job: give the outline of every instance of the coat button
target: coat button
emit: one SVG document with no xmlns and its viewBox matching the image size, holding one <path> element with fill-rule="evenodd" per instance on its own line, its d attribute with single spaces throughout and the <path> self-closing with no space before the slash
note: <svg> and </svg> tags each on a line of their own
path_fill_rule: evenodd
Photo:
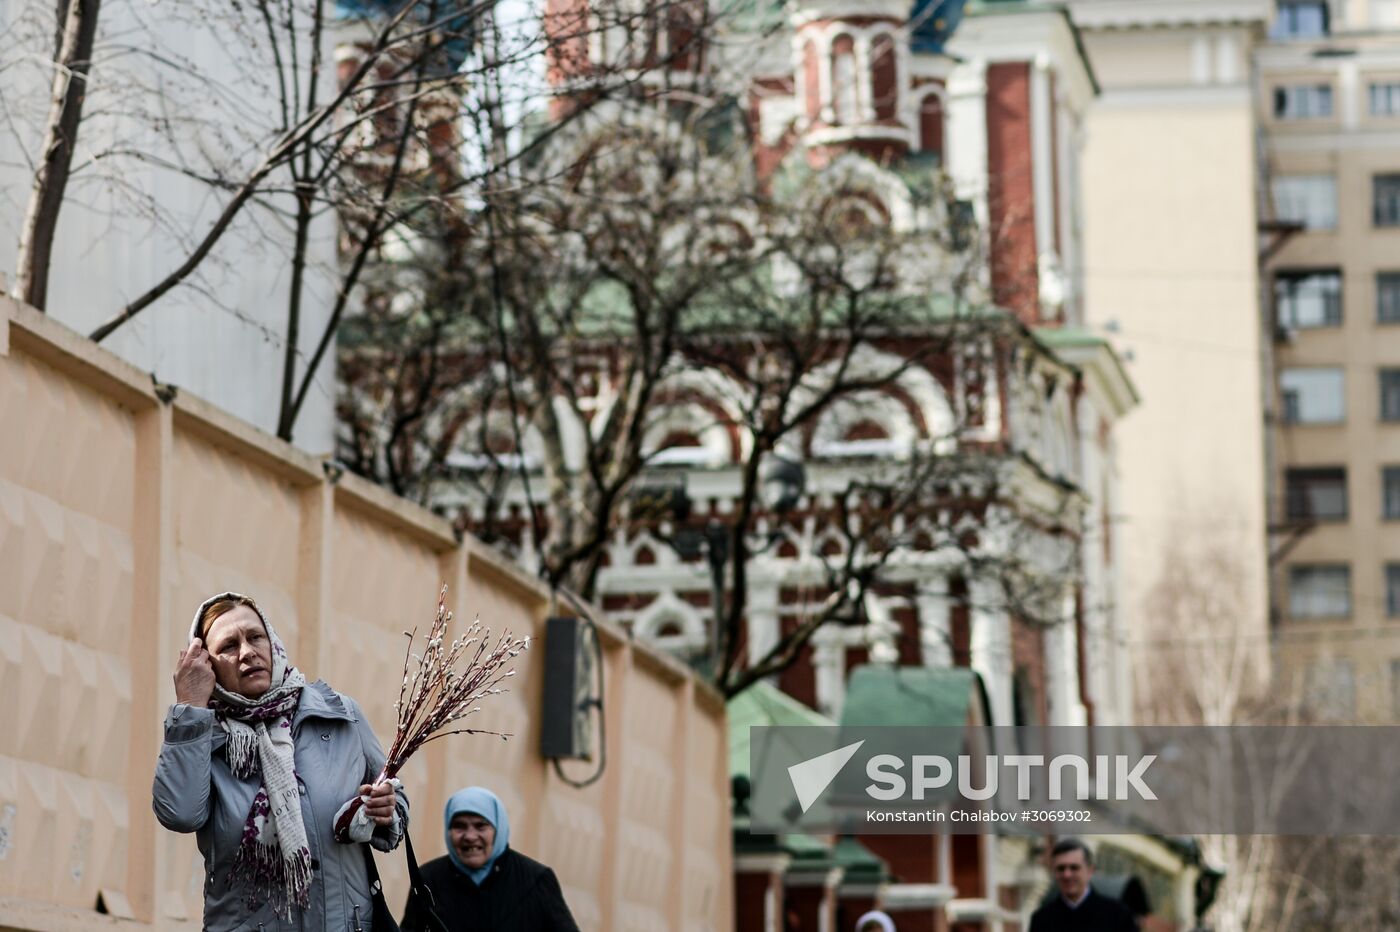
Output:
<svg viewBox="0 0 1400 932">
<path fill-rule="evenodd" d="M 299 786 L 299 791 L 300 795 L 305 796 L 307 795 L 307 791 L 306 786 L 303 784 Z"/>
<path fill-rule="evenodd" d="M 321 740 L 326 741 L 330 740 L 330 733 L 323 733 L 321 736 Z"/>
<path fill-rule="evenodd" d="M 314 871 L 319 870 L 320 868 L 319 860 L 314 857 L 311 861 L 311 869 Z"/>
</svg>

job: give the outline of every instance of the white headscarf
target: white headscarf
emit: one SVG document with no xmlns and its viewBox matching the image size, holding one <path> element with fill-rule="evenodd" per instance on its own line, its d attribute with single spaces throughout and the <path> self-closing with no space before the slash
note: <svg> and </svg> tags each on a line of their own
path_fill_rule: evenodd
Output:
<svg viewBox="0 0 1400 932">
<path fill-rule="evenodd" d="M 885 912 L 877 910 L 872 910 L 859 917 L 855 924 L 855 932 L 860 932 L 869 921 L 876 921 L 884 932 L 896 932 L 896 927 L 891 917 Z"/>
</svg>

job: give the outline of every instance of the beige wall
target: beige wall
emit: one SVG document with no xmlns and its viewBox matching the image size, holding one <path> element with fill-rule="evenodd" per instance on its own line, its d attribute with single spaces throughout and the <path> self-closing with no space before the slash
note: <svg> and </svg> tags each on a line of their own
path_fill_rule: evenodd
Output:
<svg viewBox="0 0 1400 932">
<path fill-rule="evenodd" d="M 1103 93 L 1090 112 L 1084 169 L 1086 318 L 1090 326 L 1113 335 L 1143 401 L 1115 431 L 1121 489 L 1112 527 L 1121 564 L 1123 608 L 1137 661 L 1150 667 L 1176 657 L 1201 681 L 1214 677 L 1224 651 L 1246 651 L 1253 670 L 1262 674 L 1266 658 L 1267 616 L 1260 330 L 1255 249 L 1254 120 L 1245 75 L 1230 70 L 1195 75 L 1191 50 L 1198 35 L 1247 39 L 1246 29 L 1180 33 L 1171 30 L 1091 33 L 1085 38 L 1092 62 L 1104 55 Z M 1140 679 L 1140 704 L 1155 704 L 1149 682 Z M 1131 65 L 1141 55 L 1146 78 Z M 1211 665 L 1184 658 L 1200 652 Z"/>
<path fill-rule="evenodd" d="M 274 619 L 299 667 L 359 699 L 382 741 L 390 735 L 405 629 L 429 622 L 442 581 L 459 615 L 538 636 L 549 609 L 548 592 L 472 540 L 458 544 L 445 522 L 349 475 L 329 481 L 320 463 L 185 394 L 163 404 L 146 376 L 36 312 L 0 297 L 0 662 L 5 712 L 0 718 L 0 928 L 192 927 L 200 920 L 202 865 L 193 838 L 160 830 L 150 809 L 150 787 L 164 709 L 173 698 L 170 673 L 192 610 L 207 594 L 227 587 L 255 594 Z M 511 812 L 514 845 L 552 865 L 584 930 L 722 929 L 731 926 L 732 902 L 725 721 L 721 700 L 685 670 L 601 625 L 606 664 L 607 768 L 602 780 L 582 791 L 563 784 L 537 751 L 543 645 L 524 654 L 511 690 L 482 711 L 480 725 L 513 733 L 512 740 L 460 737 L 430 747 L 405 772 L 420 856 L 441 854 L 440 810 L 447 793 L 470 782 L 495 787 Z M 398 908 L 407 887 L 396 857 L 384 859 L 390 903 Z M 110 912 L 137 920 L 121 923 L 93 912 L 101 894 Z"/>
</svg>

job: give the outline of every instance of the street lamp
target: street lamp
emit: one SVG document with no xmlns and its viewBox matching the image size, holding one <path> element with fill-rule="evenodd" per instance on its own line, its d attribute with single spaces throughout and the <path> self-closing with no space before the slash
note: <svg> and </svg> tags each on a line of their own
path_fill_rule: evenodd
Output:
<svg viewBox="0 0 1400 932">
<path fill-rule="evenodd" d="M 725 598 L 724 570 L 730 556 L 730 527 L 712 517 L 703 527 L 681 527 L 673 535 L 661 538 L 685 561 L 705 556 L 710 573 L 712 620 L 709 652 L 715 676 L 719 673 L 722 615 Z M 669 518 L 681 524 L 689 517 L 692 507 L 685 476 L 680 474 L 650 476 L 637 485 L 630 497 L 632 516 L 655 521 Z M 773 453 L 760 474 L 761 497 L 767 510 L 774 515 L 788 514 L 797 506 L 805 489 L 805 471 L 801 462 Z M 764 552 L 776 544 L 782 535 L 772 530 L 765 541 L 750 550 L 755 555 Z"/>
</svg>

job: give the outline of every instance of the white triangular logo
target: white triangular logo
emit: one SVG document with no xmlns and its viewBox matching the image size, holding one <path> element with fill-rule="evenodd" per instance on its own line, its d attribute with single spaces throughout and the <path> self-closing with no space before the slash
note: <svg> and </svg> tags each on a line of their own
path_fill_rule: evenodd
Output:
<svg viewBox="0 0 1400 932">
<path fill-rule="evenodd" d="M 804 815 L 864 743 L 863 740 L 790 766 L 788 772 Z"/>
</svg>

